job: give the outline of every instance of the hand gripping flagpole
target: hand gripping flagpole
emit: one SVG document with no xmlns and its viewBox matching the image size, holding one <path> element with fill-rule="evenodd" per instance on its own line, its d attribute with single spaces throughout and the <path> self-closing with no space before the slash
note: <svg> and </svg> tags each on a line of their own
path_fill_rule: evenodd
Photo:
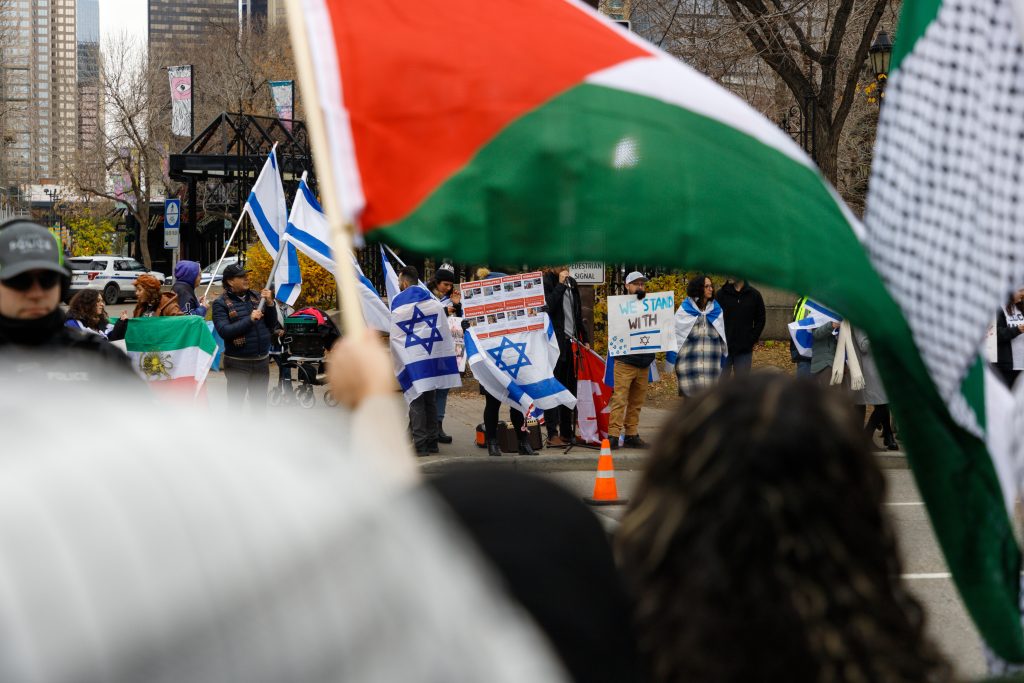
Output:
<svg viewBox="0 0 1024 683">
<path fill-rule="evenodd" d="M 335 255 L 336 277 L 344 331 L 348 334 L 360 333 L 365 327 L 357 288 L 358 283 L 352 259 L 343 256 L 351 253 L 353 246 L 352 234 L 353 226 L 346 226 L 343 221 L 340 200 L 335 193 L 334 170 L 331 165 L 326 128 L 318 93 L 315 71 L 303 12 L 300 0 L 287 0 L 287 13 L 290 34 L 306 112 L 306 122 L 313 150 L 314 163 L 321 188 L 321 198 L 333 238 L 332 248 Z"/>
<path fill-rule="evenodd" d="M 220 271 L 220 267 L 225 259 L 228 251 L 245 217 L 246 213 L 243 209 L 226 243 L 216 268 L 211 275 L 211 279 L 206 288 L 203 297 L 207 297 L 212 286 L 216 275 Z M 275 142 L 271 151 L 272 153 L 276 148 L 278 143 Z"/>
</svg>

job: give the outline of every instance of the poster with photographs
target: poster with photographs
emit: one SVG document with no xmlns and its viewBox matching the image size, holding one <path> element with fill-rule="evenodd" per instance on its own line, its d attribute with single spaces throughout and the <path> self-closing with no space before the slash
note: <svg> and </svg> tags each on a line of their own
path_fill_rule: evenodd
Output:
<svg viewBox="0 0 1024 683">
<path fill-rule="evenodd" d="M 540 271 L 471 282 L 460 283 L 464 316 L 480 339 L 529 331 L 545 329 L 546 319 L 543 309 L 545 302 L 542 273 Z"/>
</svg>

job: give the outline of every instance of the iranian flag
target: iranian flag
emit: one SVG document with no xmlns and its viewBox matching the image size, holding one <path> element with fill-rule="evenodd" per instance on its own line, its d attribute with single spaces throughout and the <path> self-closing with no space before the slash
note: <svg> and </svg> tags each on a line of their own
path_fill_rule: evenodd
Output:
<svg viewBox="0 0 1024 683">
<path fill-rule="evenodd" d="M 125 348 L 136 373 L 155 387 L 194 396 L 199 395 L 212 365 L 217 349 L 217 345 L 205 321 L 197 316 L 174 316 L 131 319 L 128 323 L 125 338 Z"/>
<path fill-rule="evenodd" d="M 898 40 L 909 53 L 899 62 L 886 100 L 866 228 L 857 221 L 804 153 L 776 125 L 700 74 L 573 0 L 449 0 L 439 3 L 296 0 L 289 16 L 298 45 L 311 55 L 319 109 L 327 128 L 327 148 L 315 151 L 329 160 L 344 217 L 368 239 L 391 242 L 421 253 L 444 254 L 462 262 L 553 264 L 587 260 L 622 261 L 735 274 L 814 298 L 868 333 L 919 488 L 958 589 L 984 640 L 1005 660 L 1024 661 L 1019 604 L 1021 558 L 1007 514 L 1017 491 L 1012 457 L 1021 433 L 999 430 L 1020 414 L 1006 391 L 987 381 L 977 349 L 1010 281 L 1024 282 L 1022 183 L 1024 67 L 1009 5 L 967 0 L 947 9 L 934 0 L 905 0 L 907 23 Z M 943 27 L 946 12 L 957 19 Z"/>
</svg>

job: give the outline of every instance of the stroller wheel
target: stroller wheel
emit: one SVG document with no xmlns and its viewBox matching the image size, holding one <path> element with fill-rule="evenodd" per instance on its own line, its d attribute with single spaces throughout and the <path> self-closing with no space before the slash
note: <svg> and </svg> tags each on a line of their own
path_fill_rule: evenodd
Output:
<svg viewBox="0 0 1024 683">
<path fill-rule="evenodd" d="M 268 397 L 268 401 L 269 405 L 275 407 L 280 405 L 282 401 L 283 395 L 283 390 L 279 387 L 272 387 L 269 392 Z"/>
<path fill-rule="evenodd" d="M 334 397 L 332 392 L 329 390 L 324 393 L 323 399 L 326 406 L 332 407 L 337 406 L 338 402 Z"/>
<path fill-rule="evenodd" d="M 304 408 L 310 408 L 314 406 L 316 402 L 315 395 L 312 386 L 306 385 L 296 389 L 296 397 L 299 404 Z"/>
</svg>

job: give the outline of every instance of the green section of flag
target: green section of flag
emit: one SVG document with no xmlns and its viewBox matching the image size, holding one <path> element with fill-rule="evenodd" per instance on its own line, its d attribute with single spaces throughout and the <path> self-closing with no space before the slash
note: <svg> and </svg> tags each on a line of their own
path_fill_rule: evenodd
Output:
<svg viewBox="0 0 1024 683">
<path fill-rule="evenodd" d="M 893 50 L 890 67 L 890 74 L 898 69 L 903 59 L 912 52 L 919 38 L 923 36 L 928 27 L 937 17 L 941 4 L 940 0 L 905 0 L 901 12 L 898 27 L 894 41 Z"/>
<path fill-rule="evenodd" d="M 674 267 L 701 267 L 713 272 L 732 273 L 794 292 L 807 293 L 845 315 L 869 334 L 921 492 L 962 597 L 985 640 L 1005 659 L 1024 662 L 1024 640 L 1018 607 L 1020 559 L 994 468 L 984 444 L 954 423 L 927 372 L 902 313 L 885 288 L 827 186 L 816 171 L 721 122 L 655 99 L 596 85 L 580 85 L 514 122 L 404 220 L 369 233 L 370 239 L 385 240 L 422 253 L 443 253 L 463 262 L 546 265 L 586 260 L 627 261 Z"/>
<path fill-rule="evenodd" d="M 204 320 L 197 316 L 169 316 L 165 317 L 137 318 L 129 320 L 125 338 L 126 349 L 130 352 L 170 352 L 195 347 L 212 356 L 217 351 L 217 345 Z"/>
</svg>

